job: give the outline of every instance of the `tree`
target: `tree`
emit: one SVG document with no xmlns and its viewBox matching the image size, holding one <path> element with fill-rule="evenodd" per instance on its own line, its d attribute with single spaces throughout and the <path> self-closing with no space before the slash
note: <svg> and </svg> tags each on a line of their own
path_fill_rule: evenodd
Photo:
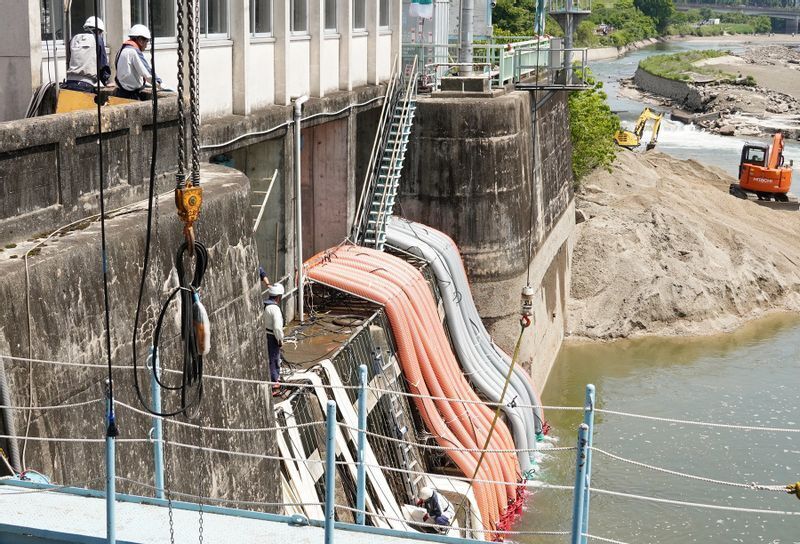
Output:
<svg viewBox="0 0 800 544">
<path fill-rule="evenodd" d="M 580 47 L 590 47 L 594 45 L 596 41 L 595 30 L 596 26 L 593 22 L 586 20 L 580 23 L 577 28 L 575 34 L 576 43 Z"/>
<path fill-rule="evenodd" d="M 594 169 L 600 167 L 609 168 L 616 156 L 616 147 L 613 138 L 614 133 L 620 128 L 619 118 L 612 112 L 606 101 L 607 96 L 602 90 L 602 83 L 595 80 L 588 72 L 586 82 L 591 88 L 571 94 L 568 101 L 569 111 L 570 132 L 573 149 L 572 158 L 573 177 L 576 188 L 583 177 Z"/>
<path fill-rule="evenodd" d="M 668 25 L 672 16 L 675 11 L 674 7 L 673 0 L 634 0 L 634 5 L 646 15 L 653 19 L 659 32 L 663 33 Z"/>
<path fill-rule="evenodd" d="M 753 22 L 754 32 L 757 33 L 768 33 L 772 31 L 772 27 L 771 20 L 768 16 L 759 16 L 754 18 Z"/>
</svg>

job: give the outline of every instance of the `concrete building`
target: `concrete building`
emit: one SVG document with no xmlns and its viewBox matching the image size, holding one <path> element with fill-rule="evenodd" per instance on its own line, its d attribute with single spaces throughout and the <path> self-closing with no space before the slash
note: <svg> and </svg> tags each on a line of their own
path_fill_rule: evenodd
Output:
<svg viewBox="0 0 800 544">
<path fill-rule="evenodd" d="M 389 77 L 393 58 L 401 51 L 401 0 L 200 0 L 200 86 L 202 94 L 201 112 L 207 118 L 229 114 L 246 115 L 265 106 L 289 104 L 291 97 L 307 94 L 315 97 L 377 83 Z M 94 15 L 94 0 L 72 0 L 69 16 L 65 17 L 58 0 L 0 0 L 5 23 L 0 38 L 0 76 L 4 82 L 0 94 L 0 121 L 23 118 L 33 89 L 43 83 L 63 80 L 65 73 L 65 38 L 80 31 L 87 17 Z M 157 72 L 167 87 L 176 88 L 176 32 L 177 0 L 152 0 Z M 147 0 L 98 0 L 99 15 L 105 22 L 109 58 L 113 60 L 131 25 L 148 22 Z"/>
</svg>

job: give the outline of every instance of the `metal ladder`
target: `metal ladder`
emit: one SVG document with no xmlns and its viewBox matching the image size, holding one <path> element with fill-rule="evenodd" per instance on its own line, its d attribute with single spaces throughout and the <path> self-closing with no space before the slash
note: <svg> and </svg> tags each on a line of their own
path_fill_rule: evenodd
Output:
<svg viewBox="0 0 800 544">
<path fill-rule="evenodd" d="M 386 237 L 386 226 L 388 218 L 392 215 L 416 108 L 417 62 L 416 57 L 403 75 L 396 68 L 389 83 L 378 129 L 375 140 L 354 228 L 353 239 L 358 244 L 383 250 Z"/>
<path fill-rule="evenodd" d="M 381 387 L 386 390 L 402 391 L 402 387 L 398 382 L 399 372 L 392 357 L 383 357 L 380 351 L 376 350 L 373 354 L 377 368 L 382 369 L 376 374 L 376 378 L 381 382 Z M 412 424 L 397 395 L 389 395 L 389 405 L 394 427 L 394 438 L 405 441 L 410 442 L 413 437 L 408 435 Z M 416 456 L 412 452 L 412 446 L 408 443 L 394 443 L 400 461 L 403 469 L 424 472 L 420 466 Z M 419 482 L 424 478 L 421 474 L 409 474 L 405 481 L 409 496 L 415 497 L 420 486 Z"/>
</svg>

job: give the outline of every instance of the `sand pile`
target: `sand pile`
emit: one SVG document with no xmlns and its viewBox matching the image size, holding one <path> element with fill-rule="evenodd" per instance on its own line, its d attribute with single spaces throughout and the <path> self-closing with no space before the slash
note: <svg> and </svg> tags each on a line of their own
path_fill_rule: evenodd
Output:
<svg viewBox="0 0 800 544">
<path fill-rule="evenodd" d="M 676 159 L 655 151 L 644 153 L 620 152 L 612 174 L 601 170 L 588 177 L 578 198 L 578 210 L 588 218 L 577 226 L 577 240 L 574 252 L 568 328 L 574 337 L 609 338 L 651 334 L 709 334 L 732 329 L 744 322 L 775 310 L 800 310 L 800 212 L 775 211 L 727 195 L 727 186 L 735 180 L 723 172 L 694 162 Z"/>
</svg>

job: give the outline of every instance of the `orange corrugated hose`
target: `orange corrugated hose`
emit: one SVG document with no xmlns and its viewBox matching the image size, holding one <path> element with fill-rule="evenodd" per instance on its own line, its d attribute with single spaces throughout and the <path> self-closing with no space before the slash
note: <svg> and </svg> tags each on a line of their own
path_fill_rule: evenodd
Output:
<svg viewBox="0 0 800 544">
<path fill-rule="evenodd" d="M 405 377 L 409 382 L 409 388 L 412 393 L 429 395 L 416 355 L 413 336 L 409 328 L 409 322 L 401 303 L 402 292 L 390 283 L 375 277 L 355 271 L 345 266 L 329 263 L 324 263 L 309 269 L 309 277 L 343 289 L 354 294 L 364 296 L 385 305 L 398 348 L 398 353 Z M 415 405 L 427 427 L 434 435 L 439 445 L 447 447 L 463 446 L 445 423 L 432 400 L 426 399 L 414 398 Z M 494 491 L 487 489 L 487 484 L 475 484 L 475 492 L 485 529 L 492 529 L 499 517 Z M 462 452 L 448 451 L 448 455 L 456 464 L 464 474 L 470 476 L 477 466 L 477 460 L 470 455 Z M 479 474 L 481 479 L 491 479 L 481 465 Z"/>
<path fill-rule="evenodd" d="M 416 269 L 401 259 L 379 252 L 350 247 L 339 250 L 337 261 L 343 259 L 358 268 L 383 277 L 401 287 L 407 293 L 416 312 L 424 323 L 439 323 L 438 312 L 427 281 Z M 418 323 L 427 334 L 421 334 L 428 353 L 436 354 L 443 362 L 435 366 L 439 373 L 446 374 L 438 379 L 445 387 L 444 396 L 465 400 L 478 401 L 478 396 L 465 380 L 442 327 L 431 330 Z M 494 415 L 490 408 L 482 404 L 453 403 L 460 417 L 466 417 L 476 449 L 482 448 Z M 485 455 L 485 462 L 491 459 L 490 468 L 495 475 L 493 479 L 516 483 L 519 476 L 518 463 L 514 453 L 492 454 Z M 514 446 L 511 434 L 501 420 L 490 438 L 490 449 L 501 449 L 512 450 Z M 515 500 L 517 492 L 515 484 L 507 484 L 505 491 L 507 500 Z M 501 512 L 505 510 L 505 503 L 501 502 Z"/>
<path fill-rule="evenodd" d="M 381 302 L 385 305 L 397 342 L 402 367 L 413 392 L 456 399 L 479 400 L 461 372 L 440 322 L 434 299 L 424 278 L 414 267 L 398 258 L 373 250 L 351 246 L 344 246 L 309 259 L 308 264 L 310 277 Z M 427 426 L 435 435 L 439 445 L 481 448 L 494 414 L 486 405 L 414 399 L 415 404 Z M 486 528 L 494 528 L 496 522 L 505 511 L 507 500 L 516 497 L 515 486 L 476 484 L 475 490 Z M 478 479 L 516 481 L 519 472 L 516 458 L 513 454 L 488 454 L 479 470 Z M 507 428 L 501 421 L 490 439 L 490 449 L 513 449 L 513 441 Z M 447 452 L 468 478 L 474 472 L 478 455 L 459 452 Z"/>
</svg>

